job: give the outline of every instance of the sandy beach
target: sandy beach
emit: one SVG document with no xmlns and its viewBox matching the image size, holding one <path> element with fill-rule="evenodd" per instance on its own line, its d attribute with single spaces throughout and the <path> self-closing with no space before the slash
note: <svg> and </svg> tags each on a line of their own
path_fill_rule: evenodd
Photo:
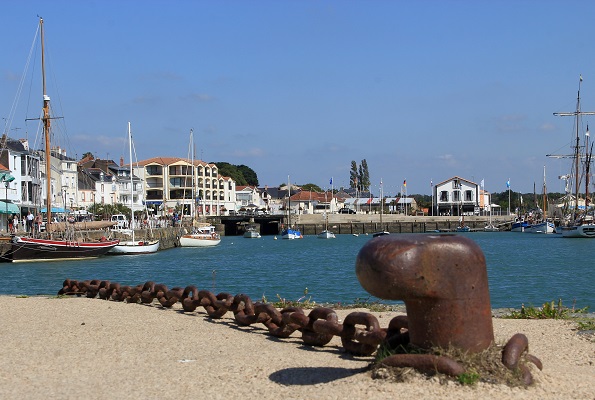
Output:
<svg viewBox="0 0 595 400">
<path fill-rule="evenodd" d="M 406 384 L 384 379 L 373 379 L 367 368 L 373 357 L 354 357 L 345 353 L 337 336 L 325 347 L 304 347 L 298 331 L 285 340 L 271 337 L 263 325 L 239 327 L 230 312 L 219 320 L 210 319 L 201 308 L 193 313 L 181 313 L 179 307 L 164 309 L 158 305 L 141 305 L 82 298 L 14 297 L 0 295 L 0 399 L 144 398 L 188 398 L 225 399 L 241 397 L 247 399 L 376 399 L 399 398 L 426 399 L 481 399 L 595 399 L 595 342 L 592 335 L 577 334 L 574 322 L 555 320 L 516 320 L 494 319 L 496 342 L 504 342 L 517 332 L 525 333 L 529 339 L 530 352 L 542 360 L 545 369 L 532 368 L 535 384 L 528 388 L 512 388 L 502 385 L 479 384 L 465 387 L 455 383 L 440 383 L 436 377 L 428 378 L 415 374 Z M 396 313 L 374 313 L 384 328 Z M 354 310 L 338 310 L 341 319 Z"/>
</svg>

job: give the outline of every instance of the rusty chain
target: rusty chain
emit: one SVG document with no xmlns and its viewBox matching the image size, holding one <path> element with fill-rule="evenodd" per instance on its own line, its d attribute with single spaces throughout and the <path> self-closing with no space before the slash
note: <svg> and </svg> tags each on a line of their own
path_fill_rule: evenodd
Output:
<svg viewBox="0 0 595 400">
<path fill-rule="evenodd" d="M 343 348 L 352 355 L 363 356 L 372 355 L 387 337 L 387 333 L 399 335 L 402 331 L 395 326 L 406 327 L 406 317 L 400 315 L 394 319 L 400 322 L 389 324 L 389 328 L 380 328 L 377 318 L 373 314 L 362 312 L 353 312 L 347 315 L 342 324 L 332 308 L 321 307 L 313 308 L 307 316 L 301 307 L 289 307 L 279 310 L 270 304 L 258 302 L 253 303 L 249 296 L 242 294 L 232 295 L 228 293 L 215 294 L 207 290 L 200 290 L 191 285 L 184 288 L 176 287 L 169 289 L 165 284 L 157 284 L 151 281 L 134 286 L 128 286 L 104 280 L 91 280 L 81 281 L 66 279 L 57 295 L 72 295 L 124 302 L 149 304 L 156 300 L 165 308 L 170 308 L 179 302 L 185 312 L 193 312 L 199 307 L 203 307 L 209 317 L 218 319 L 223 317 L 229 311 L 233 312 L 237 324 L 243 326 L 260 323 L 266 327 L 270 335 L 281 338 L 286 338 L 297 331 L 301 332 L 304 344 L 311 346 L 323 346 L 329 343 L 335 335 L 340 337 Z"/>
<path fill-rule="evenodd" d="M 91 280 L 81 281 L 66 279 L 57 295 L 72 295 L 131 303 L 152 304 L 156 299 L 162 307 L 170 308 L 179 302 L 184 312 L 193 312 L 199 307 L 203 307 L 210 318 L 220 319 L 229 311 L 233 312 L 237 325 L 246 326 L 259 323 L 266 327 L 270 335 L 285 339 L 297 331 L 301 332 L 303 343 L 310 346 L 325 346 L 336 336 L 340 337 L 342 345 L 346 352 L 356 356 L 368 356 L 373 354 L 382 343 L 392 349 L 409 343 L 409 317 L 404 315 L 397 316 L 391 319 L 387 328 L 380 328 L 378 320 L 373 314 L 364 312 L 353 312 L 347 315 L 341 325 L 336 312 L 332 308 L 321 307 L 313 308 L 307 316 L 301 307 L 287 307 L 279 310 L 271 304 L 259 302 L 253 303 L 249 296 L 242 294 L 232 295 L 228 293 L 215 294 L 207 290 L 200 290 L 191 285 L 184 288 L 176 287 L 169 289 L 165 284 L 156 284 L 151 281 L 132 287 L 109 281 Z M 437 371 L 452 376 L 458 376 L 464 372 L 463 366 L 453 359 L 429 354 L 394 354 L 383 359 L 381 364 L 398 368 L 411 367 L 423 372 Z M 543 365 L 538 358 L 528 353 L 528 340 L 524 334 L 515 334 L 502 350 L 502 363 L 510 370 L 519 369 L 526 386 L 532 383 L 532 375 L 527 366 L 518 362 L 523 354 L 526 360 L 534 364 L 541 370 Z"/>
</svg>

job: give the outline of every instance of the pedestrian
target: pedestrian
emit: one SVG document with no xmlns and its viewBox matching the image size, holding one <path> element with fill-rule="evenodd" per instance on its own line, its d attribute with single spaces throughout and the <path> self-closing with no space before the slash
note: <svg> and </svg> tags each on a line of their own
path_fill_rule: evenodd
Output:
<svg viewBox="0 0 595 400">
<path fill-rule="evenodd" d="M 17 232 L 19 228 L 19 220 L 18 215 L 14 214 L 13 227 L 14 231 Z"/>
<path fill-rule="evenodd" d="M 30 210 L 26 217 L 26 229 L 28 233 L 32 234 L 33 223 L 34 217 Z"/>
<path fill-rule="evenodd" d="M 35 233 L 40 232 L 40 228 L 42 221 L 42 219 L 41 214 L 37 214 L 34 220 L 34 231 Z"/>
<path fill-rule="evenodd" d="M 14 233 L 14 220 L 15 214 L 13 214 L 8 217 L 8 232 L 12 234 Z"/>
</svg>

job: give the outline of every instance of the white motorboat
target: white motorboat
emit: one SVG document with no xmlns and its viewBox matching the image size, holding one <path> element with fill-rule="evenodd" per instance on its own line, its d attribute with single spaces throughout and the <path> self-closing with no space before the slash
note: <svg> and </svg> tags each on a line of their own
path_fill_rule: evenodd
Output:
<svg viewBox="0 0 595 400">
<path fill-rule="evenodd" d="M 204 225 L 193 228 L 192 233 L 182 235 L 179 240 L 180 247 L 210 247 L 218 245 L 221 241 L 220 235 L 215 231 L 215 227 L 211 225 Z"/>
</svg>

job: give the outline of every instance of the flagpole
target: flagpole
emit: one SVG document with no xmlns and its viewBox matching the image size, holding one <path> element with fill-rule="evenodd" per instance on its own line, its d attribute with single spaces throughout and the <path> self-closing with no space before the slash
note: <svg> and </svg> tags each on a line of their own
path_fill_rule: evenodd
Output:
<svg viewBox="0 0 595 400">
<path fill-rule="evenodd" d="M 507 183 L 509 195 L 508 211 L 508 215 L 510 218 L 511 201 L 511 197 L 510 182 L 510 178 Z"/>
</svg>

